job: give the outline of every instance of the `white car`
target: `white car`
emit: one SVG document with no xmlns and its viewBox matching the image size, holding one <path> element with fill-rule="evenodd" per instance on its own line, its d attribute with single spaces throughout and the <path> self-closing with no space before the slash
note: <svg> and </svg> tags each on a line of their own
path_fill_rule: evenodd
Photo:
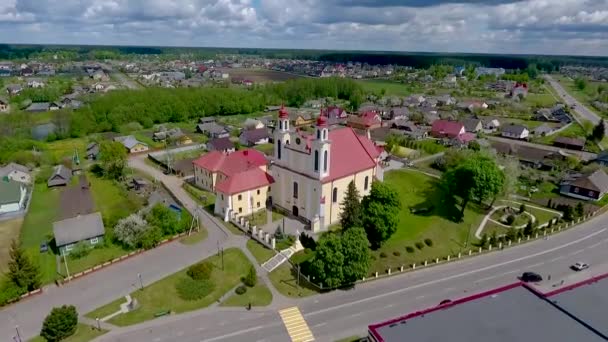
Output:
<svg viewBox="0 0 608 342">
<path fill-rule="evenodd" d="M 587 263 L 578 262 L 571 266 L 571 268 L 575 271 L 581 271 L 590 267 L 589 266 Z"/>
</svg>

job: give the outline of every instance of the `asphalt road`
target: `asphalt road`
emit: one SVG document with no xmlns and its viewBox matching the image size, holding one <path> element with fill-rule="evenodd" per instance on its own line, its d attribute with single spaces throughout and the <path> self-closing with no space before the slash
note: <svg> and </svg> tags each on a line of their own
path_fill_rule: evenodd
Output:
<svg viewBox="0 0 608 342">
<path fill-rule="evenodd" d="M 150 341 L 154 342 L 173 341 L 195 342 L 204 341 L 255 341 L 259 342 L 290 341 L 277 311 L 294 305 L 298 306 L 318 341 L 330 341 L 349 336 L 366 334 L 367 325 L 436 305 L 443 299 L 455 299 L 517 281 L 516 277 L 524 271 L 535 271 L 547 278 L 551 274 L 551 281 L 544 280 L 539 286 L 543 292 L 558 288 L 559 281 L 564 280 L 563 286 L 597 275 L 608 272 L 608 216 L 594 218 L 578 227 L 544 239 L 499 251 L 482 256 L 444 264 L 393 277 L 362 284 L 351 290 L 333 292 L 283 304 L 283 306 L 256 310 L 210 308 L 191 313 L 158 319 L 136 326 L 117 329 L 101 337 L 96 341 Z M 568 266 L 577 261 L 591 263 L 590 269 L 577 273 L 571 271 Z"/>
<path fill-rule="evenodd" d="M 545 79 L 549 81 L 550 85 L 557 91 L 559 97 L 569 106 L 575 106 L 574 111 L 583 119 L 587 120 L 591 122 L 595 125 L 600 122 L 600 118 L 597 114 L 590 110 L 576 99 L 569 94 L 561 85 L 560 83 L 551 77 L 551 75 L 545 75 Z"/>
</svg>

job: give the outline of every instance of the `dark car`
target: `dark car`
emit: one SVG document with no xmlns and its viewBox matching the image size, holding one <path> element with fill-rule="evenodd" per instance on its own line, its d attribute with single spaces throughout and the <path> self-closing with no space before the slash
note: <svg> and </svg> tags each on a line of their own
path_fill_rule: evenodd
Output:
<svg viewBox="0 0 608 342">
<path fill-rule="evenodd" d="M 44 253 L 48 251 L 48 244 L 46 242 L 42 242 L 40 245 L 40 253 Z"/>
<path fill-rule="evenodd" d="M 449 304 L 453 302 L 449 299 L 446 299 L 442 300 L 439 304 L 439 306 Z"/>
<path fill-rule="evenodd" d="M 543 280 L 542 276 L 536 273 L 532 272 L 525 272 L 521 275 L 520 279 L 521 281 L 526 282 L 539 282 Z"/>
</svg>

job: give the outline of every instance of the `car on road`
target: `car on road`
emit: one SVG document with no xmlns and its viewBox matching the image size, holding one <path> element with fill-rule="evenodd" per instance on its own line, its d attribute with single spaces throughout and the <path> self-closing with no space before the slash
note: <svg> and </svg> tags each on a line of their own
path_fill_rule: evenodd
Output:
<svg viewBox="0 0 608 342">
<path fill-rule="evenodd" d="M 446 299 L 442 300 L 439 304 L 440 305 L 438 306 L 445 305 L 452 303 L 452 300 L 448 299 Z"/>
<path fill-rule="evenodd" d="M 571 269 L 575 271 L 581 271 L 586 269 L 589 268 L 589 264 L 580 262 L 574 263 L 576 264 L 571 265 Z"/>
<path fill-rule="evenodd" d="M 520 280 L 524 282 L 539 282 L 543 280 L 542 276 L 534 272 L 525 272 L 520 276 Z"/>
</svg>

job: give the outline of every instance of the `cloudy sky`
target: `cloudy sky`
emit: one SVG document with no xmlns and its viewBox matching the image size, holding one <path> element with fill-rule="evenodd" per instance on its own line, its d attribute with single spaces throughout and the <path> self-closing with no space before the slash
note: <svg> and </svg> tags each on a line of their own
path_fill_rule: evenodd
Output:
<svg viewBox="0 0 608 342">
<path fill-rule="evenodd" d="M 0 43 L 51 43 L 129 45 L 255 47 L 460 52 L 526 53 L 595 55 L 608 55 L 608 0 L 0 0 Z"/>
</svg>

